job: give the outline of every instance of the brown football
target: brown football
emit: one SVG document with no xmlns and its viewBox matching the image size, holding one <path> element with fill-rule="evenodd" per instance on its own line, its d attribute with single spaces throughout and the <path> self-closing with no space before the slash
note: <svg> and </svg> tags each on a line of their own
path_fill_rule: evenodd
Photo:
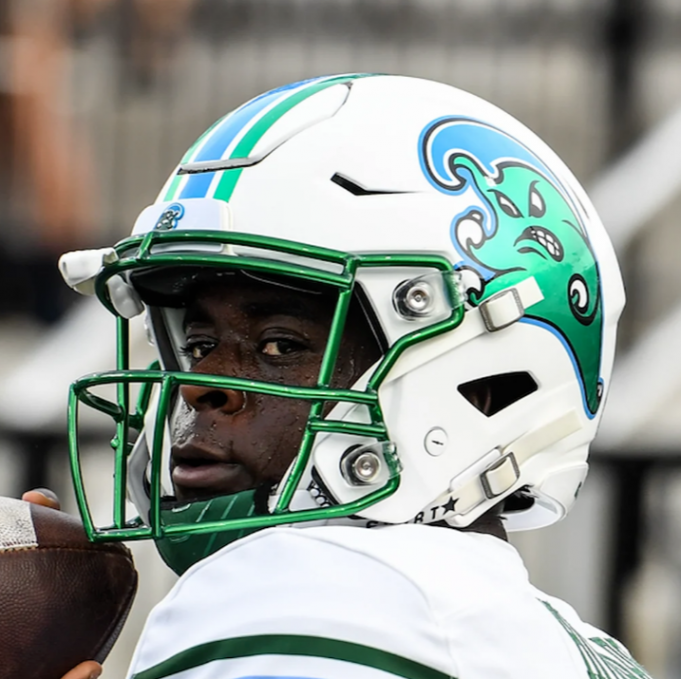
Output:
<svg viewBox="0 0 681 679">
<path fill-rule="evenodd" d="M 66 513 L 14 499 L 0 498 L 0 679 L 57 679 L 84 660 L 104 660 L 117 638 L 132 604 L 137 586 L 137 575 L 130 552 L 122 543 L 92 543 L 88 541 L 80 520 Z"/>
</svg>

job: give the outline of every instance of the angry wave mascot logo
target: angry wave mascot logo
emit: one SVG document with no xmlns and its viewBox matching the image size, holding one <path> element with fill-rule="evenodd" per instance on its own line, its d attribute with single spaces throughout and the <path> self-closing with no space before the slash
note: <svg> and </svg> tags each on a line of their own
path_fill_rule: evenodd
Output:
<svg viewBox="0 0 681 679">
<path fill-rule="evenodd" d="M 585 409 L 590 418 L 597 412 L 602 395 L 602 382 L 600 378 L 602 307 L 598 266 L 588 239 L 579 203 L 535 154 L 518 141 L 497 129 L 470 119 L 448 118 L 434 121 L 423 131 L 420 141 L 421 167 L 431 184 L 443 193 L 466 196 L 470 205 L 454 217 L 451 226 L 451 238 L 463 261 L 456 268 L 461 272 L 469 304 L 475 306 L 493 294 L 534 275 L 545 299 L 530 308 L 522 321 L 542 325 L 560 338 L 570 356 L 582 386 Z"/>
</svg>

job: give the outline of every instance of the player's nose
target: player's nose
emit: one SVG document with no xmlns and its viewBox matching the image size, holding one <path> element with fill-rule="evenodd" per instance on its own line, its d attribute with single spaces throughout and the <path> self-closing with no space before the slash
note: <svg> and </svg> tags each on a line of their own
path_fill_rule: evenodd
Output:
<svg viewBox="0 0 681 679">
<path fill-rule="evenodd" d="M 234 414 L 240 411 L 245 407 L 246 399 L 244 392 L 230 389 L 223 389 L 210 386 L 200 386 L 184 384 L 180 386 L 180 394 L 183 399 L 192 409 L 197 411 L 212 410 L 220 411 L 226 414 Z"/>
</svg>

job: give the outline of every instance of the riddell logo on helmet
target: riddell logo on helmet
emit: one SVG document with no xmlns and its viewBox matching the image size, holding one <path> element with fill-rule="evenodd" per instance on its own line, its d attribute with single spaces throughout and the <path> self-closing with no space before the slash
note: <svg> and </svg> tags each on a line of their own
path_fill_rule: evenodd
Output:
<svg viewBox="0 0 681 679">
<path fill-rule="evenodd" d="M 154 226 L 154 230 L 163 231 L 168 231 L 176 228 L 180 219 L 184 216 L 185 212 L 184 206 L 178 203 L 174 203 L 165 208 L 165 209 Z"/>
<path fill-rule="evenodd" d="M 586 413 L 591 417 L 598 411 L 603 391 L 600 375 L 602 320 L 601 286 L 598 265 L 589 242 L 578 202 L 539 158 L 520 142 L 497 129 L 475 120 L 460 118 L 441 118 L 430 123 L 421 134 L 419 150 L 422 169 L 431 184 L 441 192 L 465 198 L 469 202 L 461 209 L 459 201 L 450 229 L 452 240 L 461 257 L 458 268 L 466 287 L 468 304 L 475 306 L 493 294 L 534 276 L 545 297 L 521 320 L 547 328 L 560 339 L 568 352 L 581 382 Z"/>
</svg>

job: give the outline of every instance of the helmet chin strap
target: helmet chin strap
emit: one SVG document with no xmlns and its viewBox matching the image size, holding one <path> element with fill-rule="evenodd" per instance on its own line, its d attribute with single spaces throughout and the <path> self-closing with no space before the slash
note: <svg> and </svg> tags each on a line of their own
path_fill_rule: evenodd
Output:
<svg viewBox="0 0 681 679">
<path fill-rule="evenodd" d="M 535 455 L 542 452 L 581 429 L 578 412 L 573 409 L 537 428 L 527 432 L 502 448 L 495 448 L 474 465 L 451 481 L 449 491 L 443 494 L 421 511 L 411 522 L 418 523 L 432 523 L 444 520 L 453 527 L 462 528 L 470 524 L 469 514 L 488 500 L 500 499 L 513 489 L 520 478 L 521 467 Z M 295 491 L 291 506 L 292 511 L 325 506 L 332 503 L 326 491 L 314 478 L 314 473 L 305 479 L 306 488 Z M 379 522 L 357 517 L 346 517 L 305 523 L 300 526 L 332 524 L 359 525 L 383 525 Z M 276 494 L 270 497 L 270 510 L 276 505 Z"/>
<path fill-rule="evenodd" d="M 444 519 L 450 526 L 463 527 L 470 523 L 469 514 L 483 503 L 505 496 L 517 483 L 520 478 L 522 466 L 535 455 L 541 453 L 560 441 L 581 429 L 579 416 L 576 410 L 570 410 L 562 415 L 524 434 L 504 447 L 495 448 L 474 465 L 451 481 L 449 492 L 445 493 L 423 510 L 422 522 L 427 523 Z"/>
</svg>

